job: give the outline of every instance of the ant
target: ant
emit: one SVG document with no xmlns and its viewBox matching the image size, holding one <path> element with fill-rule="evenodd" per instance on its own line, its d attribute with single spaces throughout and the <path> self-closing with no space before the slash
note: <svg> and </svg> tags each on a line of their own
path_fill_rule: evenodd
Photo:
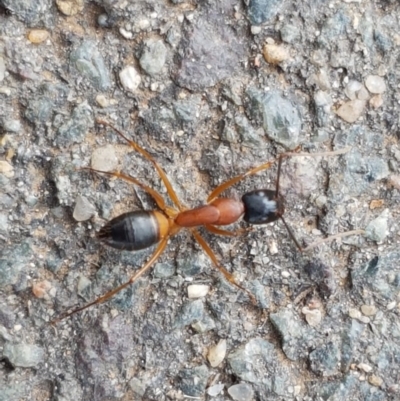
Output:
<svg viewBox="0 0 400 401">
<path fill-rule="evenodd" d="M 118 178 L 138 186 L 146 192 L 153 198 L 159 209 L 150 211 L 138 210 L 125 213 L 109 221 L 96 235 L 98 239 L 107 245 L 119 250 L 138 251 L 158 244 L 152 256 L 127 282 L 108 292 L 104 295 L 89 303 L 64 314 L 51 322 L 54 323 L 96 304 L 103 303 L 125 288 L 129 286 L 150 269 L 165 249 L 169 239 L 184 228 L 188 228 L 198 243 L 227 281 L 248 294 L 255 304 L 255 299 L 253 294 L 236 282 L 234 276 L 221 265 L 210 247 L 198 231 L 198 227 L 202 226 L 210 232 L 218 235 L 229 236 L 237 236 L 250 228 L 241 229 L 234 231 L 225 230 L 218 227 L 229 225 L 237 221 L 242 217 L 247 223 L 252 225 L 267 224 L 281 219 L 300 253 L 313 247 L 302 248 L 284 219 L 284 204 L 283 199 L 279 192 L 279 183 L 283 159 L 292 156 L 321 156 L 347 153 L 348 148 L 336 151 L 310 154 L 306 153 L 283 153 L 278 156 L 278 168 L 276 186 L 275 190 L 257 189 L 244 194 L 241 200 L 219 197 L 222 192 L 244 179 L 269 168 L 276 160 L 266 162 L 226 181 L 215 188 L 207 198 L 206 204 L 190 210 L 181 204 L 165 172 L 148 152 L 126 136 L 119 130 L 107 121 L 102 119 L 97 119 L 97 123 L 111 128 L 136 151 L 153 164 L 167 190 L 168 194 L 176 208 L 169 207 L 160 193 L 131 176 L 118 172 L 108 172 L 96 170 L 88 167 L 83 169 L 92 172 L 99 173 Z M 328 238 L 354 234 L 358 232 L 347 232 Z"/>
</svg>

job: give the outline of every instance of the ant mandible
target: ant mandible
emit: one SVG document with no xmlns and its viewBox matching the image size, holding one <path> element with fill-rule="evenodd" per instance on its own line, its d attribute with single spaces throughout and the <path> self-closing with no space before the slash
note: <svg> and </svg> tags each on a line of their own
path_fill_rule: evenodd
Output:
<svg viewBox="0 0 400 401">
<path fill-rule="evenodd" d="M 150 269 L 165 249 L 169 239 L 184 228 L 188 228 L 201 247 L 210 258 L 215 266 L 229 282 L 247 293 L 254 302 L 254 296 L 249 291 L 236 282 L 234 276 L 221 265 L 210 247 L 198 231 L 198 227 L 202 226 L 212 233 L 225 236 L 236 236 L 246 230 L 227 231 L 218 227 L 232 224 L 242 218 L 251 225 L 268 224 L 281 218 L 291 238 L 300 252 L 304 251 L 296 239 L 283 217 L 284 209 L 283 199 L 279 192 L 279 184 L 282 160 L 290 156 L 310 156 L 308 153 L 284 153 L 278 156 L 278 170 L 275 190 L 254 190 L 243 195 L 241 200 L 219 197 L 222 192 L 245 178 L 269 168 L 276 160 L 264 163 L 224 182 L 215 188 L 207 198 L 206 204 L 190 210 L 181 204 L 165 172 L 148 152 L 126 136 L 106 120 L 97 119 L 97 123 L 111 128 L 121 137 L 136 151 L 153 164 L 167 190 L 169 196 L 176 208 L 169 207 L 160 193 L 131 176 L 118 172 L 109 172 L 101 171 L 90 168 L 82 168 L 89 171 L 119 178 L 140 187 L 153 198 L 159 209 L 150 211 L 138 210 L 125 213 L 109 221 L 96 235 L 105 244 L 119 250 L 135 251 L 158 245 L 150 259 L 126 282 L 90 303 L 66 313 L 51 322 L 54 323 L 92 306 L 106 301 L 123 289 L 134 283 L 141 276 Z M 338 151 L 311 154 L 311 156 L 319 156 L 332 155 L 345 153 L 350 149 L 346 148 Z"/>
</svg>

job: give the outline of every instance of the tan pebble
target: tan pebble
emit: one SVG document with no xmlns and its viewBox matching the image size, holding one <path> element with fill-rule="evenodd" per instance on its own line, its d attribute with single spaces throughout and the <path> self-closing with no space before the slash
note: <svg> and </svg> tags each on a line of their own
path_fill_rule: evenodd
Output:
<svg viewBox="0 0 400 401">
<path fill-rule="evenodd" d="M 116 169 L 118 165 L 118 159 L 116 154 L 115 149 L 111 144 L 109 144 L 102 147 L 95 149 L 92 154 L 91 161 L 91 168 L 107 172 L 110 172 Z"/>
<path fill-rule="evenodd" d="M 226 353 L 227 346 L 226 345 L 226 341 L 227 340 L 223 339 L 218 342 L 218 344 L 213 347 L 210 348 L 208 353 L 207 358 L 209 362 L 212 367 L 216 367 L 224 360 Z"/>
<path fill-rule="evenodd" d="M 358 319 L 361 317 L 361 314 L 359 310 L 354 308 L 350 308 L 349 311 L 349 315 L 351 318 Z"/>
<path fill-rule="evenodd" d="M 14 176 L 13 166 L 9 163 L 8 162 L 3 160 L 4 161 L 0 161 L 0 174 L 3 174 L 5 177 L 10 178 Z"/>
<path fill-rule="evenodd" d="M 315 298 L 312 298 L 307 304 L 308 308 L 311 309 L 320 309 L 322 306 L 321 301 Z"/>
<path fill-rule="evenodd" d="M 307 307 L 302 308 L 302 312 L 305 316 L 305 318 L 307 322 L 311 327 L 315 327 L 319 325 L 322 319 L 322 315 L 319 309 L 310 309 Z"/>
<path fill-rule="evenodd" d="M 375 109 L 376 109 L 380 108 L 383 104 L 383 99 L 382 95 L 374 95 L 369 101 L 370 106 Z"/>
<path fill-rule="evenodd" d="M 369 383 L 374 386 L 379 387 L 383 384 L 383 379 L 378 376 L 374 375 L 371 375 L 368 380 Z"/>
<path fill-rule="evenodd" d="M 31 43 L 38 44 L 43 42 L 47 40 L 49 36 L 49 32 L 45 30 L 42 30 L 39 29 L 35 30 L 31 30 L 28 35 L 28 39 Z"/>
<path fill-rule="evenodd" d="M 361 312 L 366 316 L 374 316 L 377 312 L 377 308 L 373 305 L 362 305 L 361 308 Z"/>
<path fill-rule="evenodd" d="M 384 204 L 384 200 L 382 199 L 376 199 L 371 201 L 369 206 L 371 210 L 375 210 L 374 209 L 382 207 Z"/>
<path fill-rule="evenodd" d="M 271 44 L 265 44 L 263 48 L 263 55 L 265 60 L 269 63 L 275 65 L 277 65 L 284 61 L 286 61 L 290 56 L 288 51 L 285 47 L 281 45 Z"/>
<path fill-rule="evenodd" d="M 58 8 L 60 12 L 67 16 L 71 16 L 75 15 L 83 10 L 84 6 L 84 0 L 56 0 L 56 3 Z"/>
<path fill-rule="evenodd" d="M 391 175 L 388 180 L 389 187 L 390 186 L 391 186 L 397 189 L 400 189 L 400 175 Z"/>
<path fill-rule="evenodd" d="M 35 283 L 32 287 L 32 291 L 35 297 L 39 298 L 43 298 L 46 297 L 52 287 L 51 283 L 49 281 L 45 280 L 43 280 L 43 281 Z"/>
<path fill-rule="evenodd" d="M 349 123 L 353 123 L 360 117 L 364 110 L 366 103 L 364 100 L 355 99 L 347 102 L 343 104 L 337 109 L 336 114 L 340 117 L 345 121 Z"/>
</svg>

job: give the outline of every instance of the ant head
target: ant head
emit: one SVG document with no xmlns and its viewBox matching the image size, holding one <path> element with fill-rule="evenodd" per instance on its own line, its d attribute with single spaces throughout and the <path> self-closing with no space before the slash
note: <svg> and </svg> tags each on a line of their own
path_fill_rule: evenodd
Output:
<svg viewBox="0 0 400 401">
<path fill-rule="evenodd" d="M 244 220 L 250 224 L 267 224 L 281 218 L 284 213 L 284 206 L 283 199 L 276 191 L 268 190 L 254 190 L 243 195 L 242 199 L 245 209 Z"/>
</svg>

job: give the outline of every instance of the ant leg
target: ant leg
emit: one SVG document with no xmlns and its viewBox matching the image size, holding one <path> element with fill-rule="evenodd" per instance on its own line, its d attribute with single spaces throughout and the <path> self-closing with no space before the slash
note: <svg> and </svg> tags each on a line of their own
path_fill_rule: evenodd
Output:
<svg viewBox="0 0 400 401">
<path fill-rule="evenodd" d="M 224 268 L 218 261 L 215 255 L 207 243 L 196 229 L 191 229 L 192 234 L 205 252 L 210 258 L 214 264 L 217 269 L 221 272 L 227 281 L 248 294 L 253 304 L 258 304 L 253 294 L 248 290 L 237 283 L 233 275 Z"/>
<path fill-rule="evenodd" d="M 112 172 L 102 171 L 94 169 L 87 167 L 85 167 L 80 170 L 85 170 L 93 172 L 98 173 L 104 174 L 109 176 L 119 178 L 130 183 L 132 183 L 138 186 L 148 193 L 154 200 L 159 208 L 163 211 L 170 217 L 176 216 L 176 211 L 166 205 L 165 201 L 161 195 L 156 191 L 152 188 L 142 183 L 135 178 L 124 174 L 119 172 Z"/>
<path fill-rule="evenodd" d="M 214 200 L 224 191 L 233 185 L 237 183 L 246 177 L 256 174 L 258 172 L 268 169 L 277 159 L 280 164 L 283 158 L 299 156 L 309 156 L 313 157 L 322 156 L 328 156 L 339 155 L 347 153 L 352 147 L 345 147 L 347 148 L 340 149 L 336 151 L 323 152 L 317 153 L 304 153 L 292 152 L 284 153 L 280 154 L 278 158 L 273 160 L 274 161 L 264 163 L 256 167 L 251 169 L 244 173 L 232 178 L 225 182 L 221 184 L 212 191 L 207 200 L 208 203 L 210 203 Z"/>
<path fill-rule="evenodd" d="M 306 247 L 301 250 L 304 252 L 306 252 L 324 243 L 329 242 L 333 240 L 353 235 L 361 235 L 365 234 L 365 230 L 359 229 L 357 230 L 353 230 L 342 233 L 335 234 L 323 239 L 318 240 L 312 243 Z"/>
<path fill-rule="evenodd" d="M 207 224 L 203 226 L 210 232 L 217 235 L 225 236 L 229 236 L 233 237 L 242 235 L 253 230 L 253 227 L 248 227 L 235 230 L 232 231 L 226 230 L 221 229 L 215 226 L 210 224 Z"/>
<path fill-rule="evenodd" d="M 100 118 L 96 119 L 97 123 L 111 128 L 121 137 L 134 149 L 149 161 L 153 164 L 165 186 L 170 197 L 173 202 L 178 208 L 180 210 L 184 209 L 179 200 L 166 174 L 159 164 L 155 160 L 146 150 L 141 147 L 135 142 L 128 138 L 119 130 L 107 121 Z"/>
<path fill-rule="evenodd" d="M 152 256 L 147 263 L 130 278 L 127 282 L 108 292 L 104 295 L 98 298 L 94 301 L 87 304 L 81 307 L 77 308 L 70 312 L 66 313 L 55 319 L 50 322 L 52 324 L 58 323 L 60 321 L 76 313 L 84 310 L 94 305 L 102 303 L 106 301 L 122 290 L 134 283 L 134 282 L 148 270 L 149 270 L 164 250 L 167 244 L 169 238 L 169 234 L 160 242 L 157 248 Z"/>
<path fill-rule="evenodd" d="M 218 197 L 221 193 L 227 189 L 240 181 L 246 177 L 253 175 L 260 171 L 270 168 L 271 166 L 275 161 L 274 159 L 273 161 L 264 163 L 261 165 L 251 169 L 244 173 L 232 178 L 216 187 L 207 198 L 207 203 L 210 203 Z"/>
</svg>

